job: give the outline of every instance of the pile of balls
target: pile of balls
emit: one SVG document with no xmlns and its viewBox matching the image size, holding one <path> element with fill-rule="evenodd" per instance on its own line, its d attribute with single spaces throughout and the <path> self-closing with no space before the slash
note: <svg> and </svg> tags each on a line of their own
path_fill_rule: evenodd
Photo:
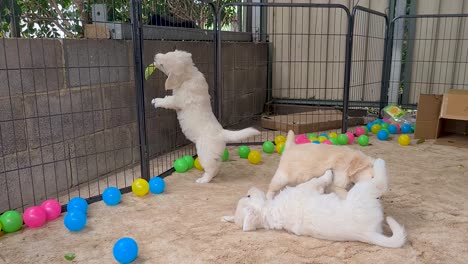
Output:
<svg viewBox="0 0 468 264">
<path fill-rule="evenodd" d="M 398 141 L 401 146 L 407 146 L 410 144 L 411 140 L 408 134 L 414 133 L 415 128 L 415 124 L 404 124 L 400 125 L 399 123 L 393 122 L 387 119 L 377 119 L 367 124 L 366 128 L 376 135 L 379 140 L 384 141 L 388 139 L 390 135 L 401 134 L 398 138 Z"/>
<path fill-rule="evenodd" d="M 194 167 L 199 170 L 203 171 L 204 169 L 202 166 L 198 157 L 194 159 L 191 155 L 186 155 L 182 157 L 175 160 L 173 166 L 176 172 L 183 173 L 193 168 Z M 222 156 L 222 161 L 227 161 L 229 158 L 229 150 L 225 149 Z"/>
</svg>

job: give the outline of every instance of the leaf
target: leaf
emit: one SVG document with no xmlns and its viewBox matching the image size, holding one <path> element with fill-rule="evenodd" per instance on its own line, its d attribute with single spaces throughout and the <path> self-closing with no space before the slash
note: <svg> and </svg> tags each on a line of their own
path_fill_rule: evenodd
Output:
<svg viewBox="0 0 468 264">
<path fill-rule="evenodd" d="M 68 253 L 64 255 L 64 258 L 69 261 L 70 261 L 74 260 L 76 256 L 75 253 Z"/>
<path fill-rule="evenodd" d="M 464 168 L 464 165 L 461 164 L 456 167 L 460 168 Z"/>
<path fill-rule="evenodd" d="M 419 139 L 418 138 L 417 144 L 421 144 L 425 142 L 425 139 L 423 138 Z"/>
<path fill-rule="evenodd" d="M 146 67 L 145 72 L 145 80 L 149 80 L 148 79 L 152 74 L 156 68 L 157 67 L 153 64 L 150 64 L 150 65 Z"/>
</svg>

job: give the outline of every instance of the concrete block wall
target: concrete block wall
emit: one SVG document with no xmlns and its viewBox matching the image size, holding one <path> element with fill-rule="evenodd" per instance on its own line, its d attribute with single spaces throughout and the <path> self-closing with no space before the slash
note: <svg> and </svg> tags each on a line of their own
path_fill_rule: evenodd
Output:
<svg viewBox="0 0 468 264">
<path fill-rule="evenodd" d="M 131 41 L 105 40 L 0 39 L 0 212 L 36 202 L 83 183 L 137 163 L 139 159 L 137 118 Z M 266 90 L 267 66 L 266 62 L 267 44 L 243 43 L 224 43 L 223 50 L 224 91 L 223 96 L 223 125 L 236 124 L 253 113 L 258 114 L 262 111 Z M 181 131 L 174 110 L 156 110 L 150 105 L 151 98 L 166 96 L 164 89 L 165 76 L 157 71 L 145 84 L 145 92 L 147 123 L 147 133 L 152 157 L 171 150 L 188 143 Z M 212 95 L 214 81 L 213 46 L 212 42 L 156 41 L 147 40 L 144 44 L 144 65 L 151 64 L 156 53 L 179 49 L 191 52 L 196 65 L 205 75 Z M 82 196 L 95 195 L 84 190 Z"/>
</svg>

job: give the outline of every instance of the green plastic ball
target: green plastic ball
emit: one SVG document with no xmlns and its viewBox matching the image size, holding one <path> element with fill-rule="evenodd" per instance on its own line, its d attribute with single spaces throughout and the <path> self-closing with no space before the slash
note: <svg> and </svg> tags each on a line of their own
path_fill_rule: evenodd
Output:
<svg viewBox="0 0 468 264">
<path fill-rule="evenodd" d="M 180 173 L 183 173 L 187 171 L 189 167 L 186 160 L 184 158 L 180 158 L 176 160 L 175 159 L 174 166 L 175 170 Z"/>
<path fill-rule="evenodd" d="M 247 159 L 248 157 L 249 152 L 250 154 L 250 148 L 247 146 L 240 146 L 238 150 L 238 155 L 239 153 L 240 158 Z"/>
<path fill-rule="evenodd" d="M 225 149 L 222 156 L 222 161 L 227 161 L 229 158 L 229 151 L 226 149 Z"/>
<path fill-rule="evenodd" d="M 330 138 L 329 140 L 331 141 L 333 145 L 339 145 L 338 139 L 336 138 Z"/>
<path fill-rule="evenodd" d="M 16 211 L 12 210 L 8 211 L 7 211 L 0 216 L 0 221 L 2 228 L 3 231 L 7 233 L 12 233 L 17 231 L 21 229 L 23 222 L 23 220 L 21 214 Z"/>
<path fill-rule="evenodd" d="M 189 170 L 193 168 L 194 166 L 194 161 L 193 157 L 189 155 L 185 155 L 184 157 L 183 155 L 183 158 L 186 162 L 188 166 L 188 169 L 186 170 Z"/>
<path fill-rule="evenodd" d="M 369 144 L 369 140 L 368 136 L 364 135 L 362 135 L 358 137 L 358 144 L 361 146 L 367 146 Z"/>
<path fill-rule="evenodd" d="M 384 123 L 381 124 L 381 128 L 384 129 L 388 129 L 389 124 L 384 122 Z"/>
<path fill-rule="evenodd" d="M 274 149 L 275 149 L 275 144 L 274 146 L 273 142 L 269 141 L 265 141 L 262 146 L 263 151 L 266 153 L 273 153 Z"/>
<path fill-rule="evenodd" d="M 363 129 L 365 129 L 367 135 L 369 132 L 369 130 L 367 126 L 362 126 Z"/>
<path fill-rule="evenodd" d="M 337 139 L 339 144 L 342 145 L 347 145 L 347 144 L 349 140 L 348 136 L 344 134 L 340 134 Z"/>
<path fill-rule="evenodd" d="M 308 133 L 307 136 L 308 139 L 312 138 L 316 138 L 319 136 L 315 133 Z"/>
</svg>

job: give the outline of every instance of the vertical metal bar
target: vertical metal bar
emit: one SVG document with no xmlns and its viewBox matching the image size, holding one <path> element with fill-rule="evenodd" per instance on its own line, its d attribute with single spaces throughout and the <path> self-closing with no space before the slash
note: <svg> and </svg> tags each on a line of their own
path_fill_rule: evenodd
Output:
<svg viewBox="0 0 468 264">
<path fill-rule="evenodd" d="M 260 9 L 260 41 L 263 42 L 267 41 L 267 28 L 268 20 L 267 22 L 268 17 L 267 8 L 266 6 L 261 6 Z M 265 3 L 267 1 L 265 0 L 261 0 L 261 3 Z"/>
<path fill-rule="evenodd" d="M 137 112 L 138 116 L 139 138 L 140 157 L 141 175 L 142 178 L 149 180 L 150 176 L 149 165 L 149 156 L 147 146 L 145 107 L 144 85 L 143 80 L 144 75 L 142 57 L 143 45 L 142 26 L 141 21 L 142 17 L 141 10 L 141 0 L 131 0 L 131 9 L 130 9 L 132 25 L 132 36 L 134 64 L 134 72 L 137 102 L 136 102 L 138 110 Z"/>
<path fill-rule="evenodd" d="M 223 96 L 222 92 L 223 88 L 222 79 L 222 63 L 221 50 L 222 46 L 221 39 L 221 34 L 222 24 L 221 13 L 224 7 L 221 7 L 218 11 L 213 5 L 215 17 L 214 25 L 215 24 L 217 25 L 215 47 L 215 51 L 216 55 L 215 58 L 217 62 L 215 66 L 215 76 L 216 80 L 214 90 L 214 112 L 220 123 L 222 123 L 222 100 Z"/>
<path fill-rule="evenodd" d="M 352 50 L 353 41 L 352 40 L 353 36 L 354 24 L 354 15 L 347 14 L 348 18 L 348 31 L 346 37 L 346 41 L 345 62 L 344 86 L 343 95 L 343 102 L 342 125 L 342 133 L 345 133 L 347 130 L 347 121 L 349 101 L 350 83 L 351 72 Z"/>
<path fill-rule="evenodd" d="M 389 50 L 390 43 L 389 38 L 389 24 L 388 19 L 389 18 L 385 17 L 385 32 L 384 47 L 383 62 L 381 78 L 381 92 L 380 96 L 379 113 L 379 118 L 381 118 L 381 111 L 388 103 L 388 84 L 389 80 L 387 78 L 387 74 L 389 66 L 391 63 L 391 50 Z"/>
<path fill-rule="evenodd" d="M 405 61 L 403 61 L 405 71 L 402 78 L 403 84 L 402 105 L 406 105 L 410 103 L 409 101 L 410 96 L 411 84 L 411 79 L 413 68 L 412 60 L 415 41 L 416 19 L 405 19 L 408 26 L 408 31 L 404 38 L 406 38 L 406 49 L 407 49 Z M 413 16 L 416 12 L 416 1 L 412 0 L 410 4 L 410 10 L 409 14 Z"/>
</svg>

